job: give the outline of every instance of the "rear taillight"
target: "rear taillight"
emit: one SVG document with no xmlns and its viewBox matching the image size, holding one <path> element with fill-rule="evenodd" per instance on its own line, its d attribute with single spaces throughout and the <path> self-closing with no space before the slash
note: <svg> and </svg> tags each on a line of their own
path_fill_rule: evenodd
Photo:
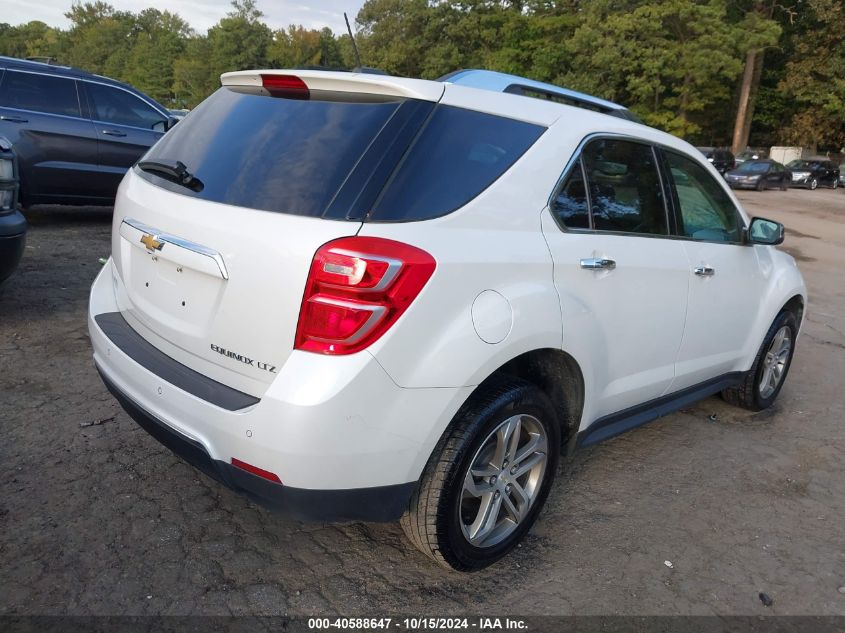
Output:
<svg viewBox="0 0 845 633">
<path fill-rule="evenodd" d="M 396 241 L 373 237 L 346 237 L 328 243 L 319 248 L 314 257 L 306 284 L 295 340 L 295 348 L 318 353 L 338 355 L 351 354 L 367 347 L 383 335 L 416 298 L 435 270 L 436 264 L 432 256 L 421 249 Z"/>
</svg>

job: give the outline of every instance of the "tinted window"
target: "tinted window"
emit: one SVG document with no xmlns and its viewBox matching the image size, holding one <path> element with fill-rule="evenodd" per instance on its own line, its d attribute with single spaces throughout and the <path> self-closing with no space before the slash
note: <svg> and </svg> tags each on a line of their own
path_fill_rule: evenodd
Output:
<svg viewBox="0 0 845 633">
<path fill-rule="evenodd" d="M 444 215 L 462 206 L 480 193 L 501 176 L 539 137 L 546 128 L 511 119 L 440 104 L 408 152 L 369 217 L 372 221 L 396 221 L 426 219 Z"/>
<path fill-rule="evenodd" d="M 694 161 L 672 152 L 666 153 L 680 209 L 681 220 L 680 233 L 685 236 L 700 240 L 738 242 L 740 238 L 740 230 L 739 217 L 731 199 L 725 191 L 710 175 L 706 169 Z"/>
<path fill-rule="evenodd" d="M 167 118 L 136 96 L 124 90 L 96 83 L 86 82 L 87 89 L 92 101 L 93 113 L 93 118 L 99 121 L 148 129 L 165 122 Z"/>
<path fill-rule="evenodd" d="M 588 205 L 580 159 L 575 165 L 552 203 L 552 210 L 566 227 L 584 229 L 590 228 Z"/>
<path fill-rule="evenodd" d="M 352 170 L 381 129 L 402 104 L 402 100 L 361 102 L 330 100 L 316 91 L 311 91 L 311 99 L 302 100 L 271 96 L 259 89 L 232 89 L 224 87 L 220 89 L 163 137 L 147 155 L 147 159 L 180 160 L 204 184 L 202 192 L 195 192 L 144 172 L 140 172 L 143 177 L 178 193 L 227 204 L 300 215 L 321 216 Z"/>
<path fill-rule="evenodd" d="M 653 151 L 650 146 L 629 141 L 610 139 L 601 139 L 589 143 L 584 150 L 582 156 L 588 190 L 593 226 L 596 230 L 615 231 L 648 234 L 668 234 L 667 220 L 660 180 Z"/>
<path fill-rule="evenodd" d="M 766 173 L 769 169 L 769 163 L 761 162 L 744 162 L 738 167 L 737 171 L 743 172 L 754 173 Z"/>
<path fill-rule="evenodd" d="M 75 80 L 45 75 L 10 71 L 6 71 L 0 90 L 0 106 L 68 116 L 80 116 L 80 111 Z"/>
</svg>

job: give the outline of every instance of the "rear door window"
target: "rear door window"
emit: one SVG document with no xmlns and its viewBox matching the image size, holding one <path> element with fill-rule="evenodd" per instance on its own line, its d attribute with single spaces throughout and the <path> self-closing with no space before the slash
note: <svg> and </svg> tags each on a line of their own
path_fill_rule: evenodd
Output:
<svg viewBox="0 0 845 633">
<path fill-rule="evenodd" d="M 76 83 L 74 79 L 41 74 L 7 70 L 3 76 L 0 86 L 0 106 L 44 113 L 78 117 L 80 113 L 80 108 Z"/>
<path fill-rule="evenodd" d="M 599 139 L 589 143 L 583 150 L 582 159 L 587 184 L 593 228 L 597 230 L 629 233 L 663 235 L 668 234 L 668 223 L 660 179 L 653 150 L 649 145 L 626 140 L 610 139 Z"/>
<path fill-rule="evenodd" d="M 91 98 L 93 110 L 92 118 L 101 122 L 123 125 L 147 129 L 156 129 L 161 126 L 160 132 L 165 130 L 162 124 L 166 124 L 166 117 L 138 97 L 125 90 L 93 82 L 86 82 L 88 93 Z"/>
</svg>

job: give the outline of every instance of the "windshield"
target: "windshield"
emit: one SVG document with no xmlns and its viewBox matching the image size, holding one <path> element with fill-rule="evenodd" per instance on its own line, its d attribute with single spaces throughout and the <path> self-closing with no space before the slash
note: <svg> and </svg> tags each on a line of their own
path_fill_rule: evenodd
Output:
<svg viewBox="0 0 845 633">
<path fill-rule="evenodd" d="M 763 162 L 743 162 L 739 167 L 737 171 L 749 173 L 764 173 L 768 171 L 769 167 L 769 163 Z"/>
<path fill-rule="evenodd" d="M 811 169 L 817 166 L 820 163 L 804 160 L 797 159 L 790 162 L 787 166 L 791 169 Z"/>
</svg>

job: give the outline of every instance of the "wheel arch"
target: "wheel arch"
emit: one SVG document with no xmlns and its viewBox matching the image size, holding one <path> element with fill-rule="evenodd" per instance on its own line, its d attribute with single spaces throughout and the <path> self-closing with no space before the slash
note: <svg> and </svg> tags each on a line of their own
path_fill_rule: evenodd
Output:
<svg viewBox="0 0 845 633">
<path fill-rule="evenodd" d="M 511 376 L 527 380 L 541 389 L 549 398 L 557 414 L 556 422 L 560 428 L 562 445 L 566 445 L 571 438 L 577 435 L 585 403 L 585 384 L 583 372 L 575 358 L 563 350 L 550 348 L 541 348 L 522 353 L 512 358 L 496 369 L 473 390 L 469 397 L 483 389 L 492 382 L 498 380 L 503 376 Z"/>
<path fill-rule="evenodd" d="M 781 277 L 773 287 L 781 291 L 776 294 L 779 298 L 766 303 L 766 308 L 761 309 L 757 316 L 757 321 L 753 330 L 756 334 L 751 337 L 745 355 L 746 361 L 740 369 L 744 371 L 751 367 L 768 330 L 770 326 L 780 313 L 788 309 L 795 313 L 800 335 L 807 304 L 806 288 L 799 275 L 797 280 Z"/>
</svg>

